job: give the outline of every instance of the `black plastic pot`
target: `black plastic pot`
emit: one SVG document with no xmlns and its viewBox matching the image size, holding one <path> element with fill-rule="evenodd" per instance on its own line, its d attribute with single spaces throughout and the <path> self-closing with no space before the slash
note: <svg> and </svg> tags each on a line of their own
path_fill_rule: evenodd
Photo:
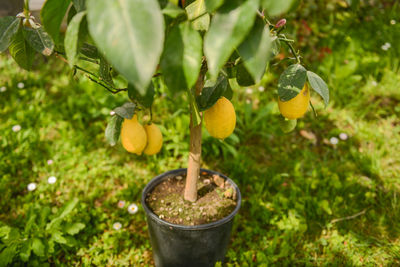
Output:
<svg viewBox="0 0 400 267">
<path fill-rule="evenodd" d="M 226 217 L 218 221 L 206 224 L 193 226 L 189 226 L 173 224 L 162 220 L 154 213 L 150 210 L 145 201 L 147 193 L 151 192 L 154 187 L 166 179 L 180 175 L 186 175 L 186 169 L 177 169 L 162 174 L 154 178 L 147 184 L 142 193 L 142 205 L 146 213 L 154 260 L 157 267 L 167 267 L 171 266 L 176 267 L 182 266 L 195 267 L 200 267 L 214 266 L 217 261 L 223 262 L 229 241 L 234 217 L 237 213 L 240 207 L 241 201 L 241 194 L 236 184 L 229 178 L 217 172 L 201 168 L 201 172 L 206 172 L 212 175 L 217 174 L 229 181 L 237 192 L 237 205 L 234 211 Z"/>
</svg>

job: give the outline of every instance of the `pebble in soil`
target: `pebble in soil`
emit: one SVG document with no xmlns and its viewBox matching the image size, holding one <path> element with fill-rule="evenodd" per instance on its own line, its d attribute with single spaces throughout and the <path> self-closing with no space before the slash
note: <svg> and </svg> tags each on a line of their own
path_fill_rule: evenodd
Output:
<svg viewBox="0 0 400 267">
<path fill-rule="evenodd" d="M 146 201 L 151 210 L 160 218 L 171 223 L 183 225 L 197 225 L 209 223 L 219 220 L 229 215 L 235 208 L 237 204 L 237 200 L 236 191 L 231 184 L 219 175 L 211 175 L 205 172 L 202 172 L 197 184 L 198 192 L 198 200 L 192 203 L 183 199 L 186 173 L 170 177 L 155 187 L 147 196 Z"/>
</svg>

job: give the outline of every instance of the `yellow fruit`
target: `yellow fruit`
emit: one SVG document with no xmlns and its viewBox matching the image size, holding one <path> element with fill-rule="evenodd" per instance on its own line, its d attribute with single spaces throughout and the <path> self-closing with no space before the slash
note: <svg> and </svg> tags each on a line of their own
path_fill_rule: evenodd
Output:
<svg viewBox="0 0 400 267">
<path fill-rule="evenodd" d="M 161 149 L 163 143 L 163 139 L 162 134 L 159 128 L 159 127 L 154 124 L 149 124 L 151 125 L 145 125 L 144 128 L 146 132 L 147 136 L 147 145 L 144 150 L 143 152 L 148 155 L 153 155 L 158 153 Z"/>
<path fill-rule="evenodd" d="M 146 132 L 142 125 L 138 122 L 136 113 L 131 120 L 125 119 L 122 124 L 121 133 L 121 139 L 123 147 L 130 153 L 134 153 L 138 155 L 141 155 L 147 143 L 147 139 Z"/>
<path fill-rule="evenodd" d="M 285 118 L 293 120 L 302 117 L 305 113 L 306 112 L 309 105 L 310 97 L 310 91 L 306 83 L 303 88 L 297 96 L 293 98 L 288 101 L 282 101 L 278 98 L 278 103 L 279 109 L 281 113 Z"/>
<path fill-rule="evenodd" d="M 214 138 L 224 139 L 230 135 L 231 135 L 235 128 L 236 122 L 236 116 L 234 108 L 232 104 L 229 100 L 222 96 L 212 107 L 204 111 L 204 118 L 205 126 L 211 136 L 216 137 Z"/>
</svg>

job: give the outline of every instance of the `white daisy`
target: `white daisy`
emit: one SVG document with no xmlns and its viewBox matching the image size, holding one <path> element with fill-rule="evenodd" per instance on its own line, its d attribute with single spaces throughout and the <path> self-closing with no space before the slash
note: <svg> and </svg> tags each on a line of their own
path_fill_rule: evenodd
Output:
<svg viewBox="0 0 400 267">
<path fill-rule="evenodd" d="M 264 92 L 265 88 L 262 86 L 261 85 L 258 89 L 259 92 Z"/>
<path fill-rule="evenodd" d="M 120 230 L 122 226 L 122 224 L 118 222 L 117 222 L 113 224 L 113 228 L 116 230 Z"/>
<path fill-rule="evenodd" d="M 396 23 L 396 21 L 392 19 L 390 22 L 391 25 L 395 25 Z"/>
<path fill-rule="evenodd" d="M 23 82 L 19 82 L 17 85 L 18 88 L 21 89 L 25 87 L 25 86 Z"/>
<path fill-rule="evenodd" d="M 4 86 L 3 86 L 0 88 L 0 92 L 4 92 L 8 89 Z"/>
<path fill-rule="evenodd" d="M 118 201 L 118 205 L 117 203 L 118 208 L 122 208 L 120 209 L 124 208 L 124 207 L 126 203 L 125 201 L 122 200 Z"/>
<path fill-rule="evenodd" d="M 34 191 L 37 187 L 36 183 L 29 183 L 27 187 L 28 191 Z"/>
<path fill-rule="evenodd" d="M 21 126 L 19 125 L 15 125 L 12 127 L 12 131 L 17 132 L 21 130 Z"/>
<path fill-rule="evenodd" d="M 347 140 L 348 139 L 348 135 L 345 133 L 340 133 L 339 136 L 340 139 L 343 140 Z"/>
<path fill-rule="evenodd" d="M 128 211 L 130 214 L 134 214 L 137 213 L 138 209 L 138 206 L 137 205 L 133 203 L 134 204 L 129 205 L 128 207 Z"/>
<path fill-rule="evenodd" d="M 47 159 L 47 164 L 50 165 L 54 164 L 53 163 L 53 160 L 49 159 L 48 161 Z"/>
<path fill-rule="evenodd" d="M 51 184 L 52 184 L 56 183 L 57 179 L 55 176 L 50 176 L 48 179 L 48 183 Z"/>
<path fill-rule="evenodd" d="M 338 144 L 339 140 L 337 137 L 334 137 L 330 138 L 330 142 L 333 146 L 334 145 Z"/>
<path fill-rule="evenodd" d="M 251 88 L 247 88 L 246 91 L 247 94 L 252 94 L 253 93 L 253 89 Z"/>
</svg>

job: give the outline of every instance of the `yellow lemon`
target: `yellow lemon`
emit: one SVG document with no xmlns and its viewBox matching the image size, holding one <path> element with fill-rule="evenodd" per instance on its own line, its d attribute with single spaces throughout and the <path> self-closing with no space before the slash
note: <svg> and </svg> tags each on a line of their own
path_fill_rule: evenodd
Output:
<svg viewBox="0 0 400 267">
<path fill-rule="evenodd" d="M 123 147 L 130 153 L 134 153 L 138 155 L 141 155 L 147 143 L 147 137 L 146 132 L 142 125 L 138 122 L 136 113 L 132 119 L 124 119 L 121 130 L 121 139 Z"/>
<path fill-rule="evenodd" d="M 305 113 L 306 112 L 309 105 L 310 97 L 310 91 L 306 83 L 303 88 L 297 96 L 293 98 L 288 101 L 282 101 L 278 98 L 278 103 L 279 109 L 281 113 L 285 118 L 293 120 L 302 117 Z"/>
<path fill-rule="evenodd" d="M 221 97 L 212 107 L 204 111 L 204 118 L 205 126 L 211 136 L 216 137 L 214 138 L 224 139 L 230 135 L 231 135 L 235 128 L 236 122 L 236 116 L 234 108 L 231 102 L 227 98 Z"/>
<path fill-rule="evenodd" d="M 154 124 L 150 124 L 144 126 L 147 136 L 147 145 L 144 150 L 143 152 L 148 155 L 153 155 L 158 153 L 161 149 L 163 143 L 163 139 L 162 134 L 159 128 L 159 127 Z"/>
</svg>

